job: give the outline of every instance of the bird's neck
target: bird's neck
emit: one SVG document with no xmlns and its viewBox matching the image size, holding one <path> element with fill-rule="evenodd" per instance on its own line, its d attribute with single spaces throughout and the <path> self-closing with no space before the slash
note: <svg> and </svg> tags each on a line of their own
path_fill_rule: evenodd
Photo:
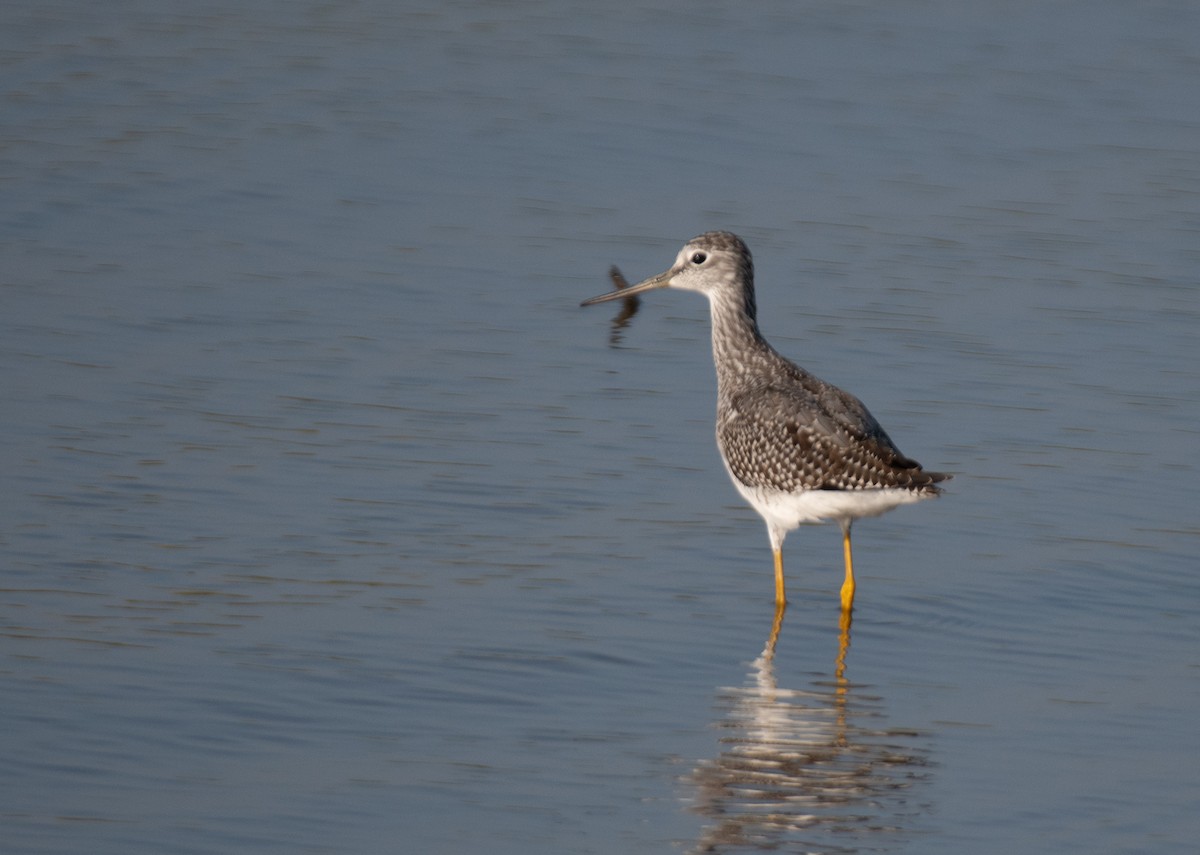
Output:
<svg viewBox="0 0 1200 855">
<path fill-rule="evenodd" d="M 716 368 L 719 395 L 730 395 L 753 378 L 762 376 L 764 367 L 781 359 L 760 333 L 757 323 L 754 291 L 752 287 L 740 293 L 710 295 L 714 361 Z"/>
</svg>

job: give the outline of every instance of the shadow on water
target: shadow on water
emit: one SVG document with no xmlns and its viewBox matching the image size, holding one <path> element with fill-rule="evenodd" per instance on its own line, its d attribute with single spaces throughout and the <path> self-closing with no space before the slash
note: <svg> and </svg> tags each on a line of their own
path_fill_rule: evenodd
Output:
<svg viewBox="0 0 1200 855">
<path fill-rule="evenodd" d="M 811 852 L 843 853 L 879 850 L 915 833 L 928 806 L 920 797 L 920 788 L 929 780 L 931 764 L 926 733 L 887 726 L 882 698 L 846 679 L 846 659 L 850 644 L 851 616 L 844 612 L 839 626 L 838 651 L 832 674 L 819 675 L 804 690 L 780 687 L 775 672 L 775 651 L 786 609 L 778 609 L 763 653 L 753 662 L 745 687 L 720 689 L 718 699 L 721 752 L 713 759 L 700 762 L 689 779 L 694 788 L 692 810 L 711 820 L 692 853 L 770 850 L 796 846 Z"/>
</svg>

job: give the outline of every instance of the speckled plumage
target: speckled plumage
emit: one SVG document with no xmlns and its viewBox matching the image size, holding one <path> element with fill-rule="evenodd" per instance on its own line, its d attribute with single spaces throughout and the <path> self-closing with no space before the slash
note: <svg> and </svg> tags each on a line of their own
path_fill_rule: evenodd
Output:
<svg viewBox="0 0 1200 855">
<path fill-rule="evenodd" d="M 671 269 L 634 287 L 585 301 L 585 305 L 663 287 L 697 291 L 708 297 L 712 313 L 712 343 L 718 384 L 716 436 L 719 448 L 734 485 L 765 520 L 776 559 L 777 602 L 784 603 L 781 548 L 787 533 L 802 523 L 836 520 L 844 532 L 847 580 L 843 590 L 843 606 L 849 611 L 854 592 L 849 530 L 854 519 L 881 514 L 897 506 L 932 497 L 940 492 L 936 484 L 949 478 L 948 474 L 924 471 L 917 462 L 903 455 L 861 401 L 785 359 L 769 345 L 758 330 L 752 257 L 742 239 L 728 232 L 716 231 L 696 236 L 683 247 Z"/>
<path fill-rule="evenodd" d="M 888 488 L 937 491 L 933 484 L 945 478 L 939 473 L 925 472 L 918 463 L 903 455 L 859 399 L 780 359 L 780 378 L 762 381 L 744 377 L 732 378 L 722 387 L 718 409 L 717 440 L 732 476 L 743 485 L 789 492 L 808 490 L 856 490 Z"/>
</svg>

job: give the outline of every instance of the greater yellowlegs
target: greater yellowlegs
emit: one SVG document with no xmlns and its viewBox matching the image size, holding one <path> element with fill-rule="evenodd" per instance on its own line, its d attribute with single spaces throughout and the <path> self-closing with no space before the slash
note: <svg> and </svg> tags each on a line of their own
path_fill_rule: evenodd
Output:
<svg viewBox="0 0 1200 855">
<path fill-rule="evenodd" d="M 670 269 L 636 285 L 586 300 L 584 306 L 631 296 L 664 286 L 698 292 L 707 297 L 711 307 L 713 352 L 718 386 L 716 435 L 720 452 L 735 487 L 765 520 L 773 553 L 777 606 L 786 604 L 781 546 L 788 533 L 802 524 L 834 520 L 841 526 L 846 578 L 840 592 L 843 611 L 852 610 L 855 589 L 850 532 L 854 519 L 877 516 L 896 507 L 936 496 L 941 490 L 934 485 L 949 478 L 948 474 L 924 471 L 918 462 L 904 456 L 860 400 L 800 368 L 776 352 L 758 331 L 751 253 L 743 241 L 731 232 L 715 231 L 696 236 L 683 247 Z"/>
</svg>

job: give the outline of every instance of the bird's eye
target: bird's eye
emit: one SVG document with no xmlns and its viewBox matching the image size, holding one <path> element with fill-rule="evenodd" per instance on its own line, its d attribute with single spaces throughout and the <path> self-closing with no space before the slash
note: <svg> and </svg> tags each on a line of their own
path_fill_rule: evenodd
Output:
<svg viewBox="0 0 1200 855">
<path fill-rule="evenodd" d="M 707 260 L 707 254 L 697 250 L 691 257 L 692 264 L 701 265 Z"/>
</svg>

